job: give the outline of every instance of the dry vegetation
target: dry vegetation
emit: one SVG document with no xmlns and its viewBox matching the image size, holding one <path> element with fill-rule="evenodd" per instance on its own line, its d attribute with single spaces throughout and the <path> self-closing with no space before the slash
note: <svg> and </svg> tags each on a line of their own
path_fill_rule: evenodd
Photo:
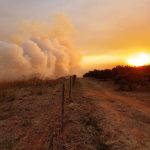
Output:
<svg viewBox="0 0 150 150">
<path fill-rule="evenodd" d="M 53 146 L 54 150 L 112 150 L 121 149 L 128 150 L 133 149 L 148 150 L 149 146 L 149 134 L 150 129 L 149 126 L 150 122 L 149 115 L 149 100 L 146 101 L 146 98 L 142 99 L 143 95 L 132 92 L 120 92 L 113 91 L 113 84 L 108 84 L 100 81 L 88 79 L 78 79 L 72 90 L 72 98 L 68 99 L 69 93 L 69 80 L 62 78 L 60 79 L 51 81 L 47 80 L 31 79 L 31 80 L 8 83 L 1 83 L 0 88 L 0 150 L 47 150 L 51 149 L 51 143 L 53 138 Z M 65 104 L 64 131 L 61 130 L 61 109 L 62 87 L 62 83 L 65 83 Z M 138 99 L 134 99 L 136 95 Z M 146 97 L 149 99 L 150 95 Z"/>
<path fill-rule="evenodd" d="M 84 77 L 90 77 L 98 79 L 103 81 L 107 81 L 109 80 L 114 81 L 114 83 L 118 88 L 119 89 L 125 91 L 132 91 L 136 90 L 143 91 L 147 91 L 150 87 L 150 65 L 146 66 L 139 67 L 123 66 L 117 66 L 112 69 L 101 70 L 97 70 L 91 71 L 85 74 Z"/>
<path fill-rule="evenodd" d="M 33 142 L 35 142 L 36 138 L 41 138 L 40 136 L 45 133 L 43 133 L 45 129 L 45 127 L 48 131 L 49 123 L 49 122 L 53 120 L 53 118 L 58 117 L 56 116 L 60 114 L 51 114 L 54 109 L 53 110 L 53 106 L 56 110 L 57 113 L 57 107 L 55 107 L 55 102 L 54 102 L 57 96 L 53 96 L 56 92 L 57 85 L 62 84 L 60 83 L 64 80 L 62 79 L 52 81 L 48 80 L 32 79 L 29 80 L 25 81 L 20 81 L 5 83 L 1 83 L 0 88 L 0 149 L 4 150 L 11 149 L 33 149 L 34 145 L 33 146 Z M 41 147 L 44 147 L 44 143 L 43 146 Z M 52 116 L 55 115 L 54 117 Z"/>
<path fill-rule="evenodd" d="M 68 98 L 69 88 L 69 81 L 66 82 L 65 100 L 65 124 L 64 131 L 60 132 L 61 127 L 60 123 L 61 101 L 61 94 L 62 83 L 64 82 L 64 78 L 52 81 L 48 80 L 32 79 L 25 81 L 20 81 L 5 83 L 1 83 L 0 88 L 0 149 L 5 150 L 27 150 L 35 149 L 44 150 L 50 148 L 50 144 L 52 136 L 54 133 L 54 149 L 79 149 L 98 149 L 100 148 L 105 149 L 109 149 L 109 145 L 106 145 L 103 138 L 100 136 L 102 132 L 101 128 L 99 127 L 97 119 L 94 115 L 94 104 L 89 101 L 82 96 L 82 88 L 80 89 L 81 83 L 77 82 L 73 90 L 71 102 Z M 78 91 L 78 96 L 76 96 L 76 91 Z"/>
</svg>

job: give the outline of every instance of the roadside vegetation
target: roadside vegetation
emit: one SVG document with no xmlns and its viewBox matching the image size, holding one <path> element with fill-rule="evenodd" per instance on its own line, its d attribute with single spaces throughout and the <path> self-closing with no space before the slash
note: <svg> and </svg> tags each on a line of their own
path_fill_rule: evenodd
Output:
<svg viewBox="0 0 150 150">
<path fill-rule="evenodd" d="M 141 89 L 140 90 L 144 89 L 143 90 L 149 89 L 146 87 L 149 87 L 150 83 L 150 65 L 146 65 L 148 66 L 135 67 L 127 66 L 117 66 L 112 69 L 99 70 L 89 71 L 88 73 L 84 74 L 84 77 L 89 77 L 98 79 L 104 81 L 113 81 L 116 86 L 121 90 L 130 91 L 137 90 Z"/>
</svg>

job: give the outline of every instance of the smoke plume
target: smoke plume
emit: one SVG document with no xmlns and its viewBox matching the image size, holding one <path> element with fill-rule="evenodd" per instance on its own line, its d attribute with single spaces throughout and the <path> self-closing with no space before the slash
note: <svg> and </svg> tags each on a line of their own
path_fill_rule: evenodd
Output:
<svg viewBox="0 0 150 150">
<path fill-rule="evenodd" d="M 63 76 L 68 75 L 76 71 L 80 58 L 78 53 L 75 49 L 72 43 L 72 37 L 75 31 L 73 26 L 65 15 L 61 14 L 57 15 L 56 14 L 53 24 L 41 23 L 37 22 L 31 23 L 22 23 L 22 27 L 19 30 L 15 35 L 9 37 L 10 40 L 0 41 L 0 81 L 16 80 L 26 78 L 37 76 L 39 77 L 54 78 Z"/>
</svg>

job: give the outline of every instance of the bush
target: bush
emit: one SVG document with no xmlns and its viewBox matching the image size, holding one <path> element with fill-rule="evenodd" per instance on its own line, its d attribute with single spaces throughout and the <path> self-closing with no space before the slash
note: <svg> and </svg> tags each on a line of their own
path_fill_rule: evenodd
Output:
<svg viewBox="0 0 150 150">
<path fill-rule="evenodd" d="M 125 66 L 117 66 L 112 69 L 98 70 L 90 71 L 82 76 L 85 77 L 89 77 L 94 78 L 105 81 L 108 80 L 113 80 L 115 84 L 119 85 L 120 89 L 122 90 L 126 89 L 131 91 L 135 89 L 137 86 L 138 85 L 146 85 L 150 83 L 150 65 L 146 65 L 148 66 L 137 67 Z"/>
</svg>

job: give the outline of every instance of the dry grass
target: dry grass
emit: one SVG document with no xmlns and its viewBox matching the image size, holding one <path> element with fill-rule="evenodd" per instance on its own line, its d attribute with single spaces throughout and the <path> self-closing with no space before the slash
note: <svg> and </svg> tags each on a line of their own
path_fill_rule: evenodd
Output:
<svg viewBox="0 0 150 150">
<path fill-rule="evenodd" d="M 64 149 L 68 150 L 72 149 L 83 150 L 109 150 L 111 146 L 110 144 L 107 144 L 107 138 L 108 137 L 104 136 L 103 129 L 100 123 L 102 119 L 101 115 L 97 115 L 98 110 L 96 110 L 95 103 L 91 101 L 91 99 L 83 97 L 83 90 L 80 82 L 77 82 L 73 89 L 72 98 L 71 102 L 68 98 L 68 87 L 69 80 L 66 84 L 65 99 L 66 97 L 65 106 L 64 131 L 60 133 L 60 125 L 61 103 L 61 97 L 62 83 L 65 79 L 61 79 L 54 81 L 31 80 L 25 81 L 20 81 L 12 83 L 1 84 L 0 88 L 7 87 L 6 89 L 1 90 L 0 97 L 0 137 L 0 149 L 5 150 L 17 150 L 15 149 L 24 150 L 38 149 L 42 150 L 46 149 L 49 133 L 51 137 L 52 132 L 49 128 L 58 130 L 58 136 L 54 138 L 55 147 L 59 149 Z"/>
<path fill-rule="evenodd" d="M 63 82 L 65 78 L 63 77 L 55 80 L 46 79 L 32 78 L 25 80 L 14 81 L 6 82 L 2 82 L 1 80 L 0 85 L 0 89 L 17 88 L 33 87 L 46 87 L 53 86 L 59 83 L 62 83 Z"/>
<path fill-rule="evenodd" d="M 0 83 L 0 150 L 26 149 L 33 149 L 36 145 L 32 143 L 38 143 L 38 140 L 41 139 L 41 143 L 38 147 L 41 149 L 45 143 L 47 139 L 46 140 L 46 135 L 48 132 L 49 121 L 59 113 L 55 114 L 55 113 L 51 114 L 53 108 L 56 113 L 56 108 L 53 101 L 57 95 L 54 95 L 56 87 L 64 81 L 64 78 L 56 80 L 49 80 L 33 79 L 21 81 L 7 82 Z M 45 136 L 41 137 L 44 132 Z M 42 139 L 43 138 L 43 142 Z"/>
<path fill-rule="evenodd" d="M 16 98 L 16 91 L 13 89 L 4 89 L 0 91 L 0 102 L 1 102 L 8 101 L 6 102 L 10 101 L 14 101 Z"/>
<path fill-rule="evenodd" d="M 72 98 L 71 102 L 67 102 L 65 109 L 65 130 L 63 136 L 63 148 L 69 150 L 69 149 L 86 150 L 109 150 L 111 146 L 112 145 L 107 144 L 107 139 L 103 134 L 103 130 L 100 123 L 102 118 L 101 119 L 102 116 L 97 115 L 97 112 L 95 104 L 91 99 L 85 98 L 81 95 L 83 95 L 82 90 L 80 83 L 76 83 L 75 87 L 73 89 Z M 78 92 L 78 93 L 75 92 L 79 91 Z"/>
<path fill-rule="evenodd" d="M 9 136 L 4 136 L 2 140 L 1 142 L 0 140 L 0 148 L 3 149 L 12 149 L 13 145 L 16 143 L 17 139 L 15 137 L 8 135 Z"/>
<path fill-rule="evenodd" d="M 24 127 L 28 127 L 32 125 L 32 121 L 29 117 L 25 116 L 22 117 L 22 121 L 21 125 Z"/>
</svg>

